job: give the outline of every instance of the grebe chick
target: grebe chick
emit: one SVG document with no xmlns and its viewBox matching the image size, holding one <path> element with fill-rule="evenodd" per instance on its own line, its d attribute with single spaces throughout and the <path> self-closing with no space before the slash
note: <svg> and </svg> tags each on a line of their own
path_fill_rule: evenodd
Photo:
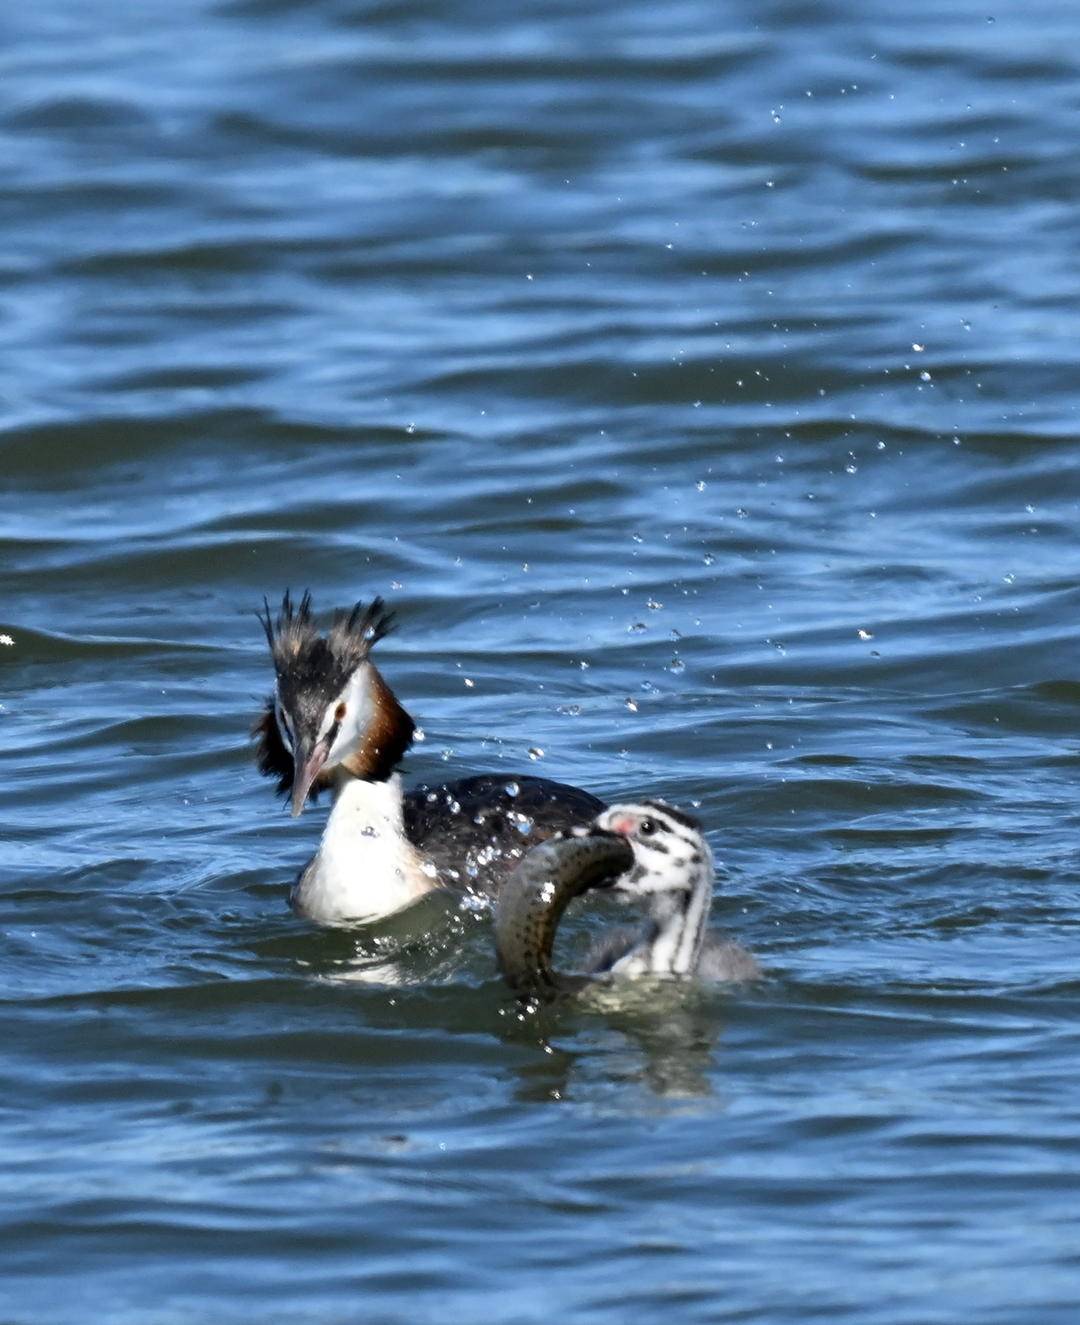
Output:
<svg viewBox="0 0 1080 1325">
<path fill-rule="evenodd" d="M 713 888 L 713 859 L 695 819 L 658 801 L 615 805 L 569 836 L 547 842 L 529 852 L 503 886 L 495 906 L 496 955 L 499 969 L 516 995 L 546 999 L 558 993 L 578 990 L 600 977 L 631 979 L 649 976 L 697 978 L 712 982 L 746 982 L 762 975 L 755 958 L 737 944 L 707 935 L 706 929 Z M 587 975 L 568 975 L 552 969 L 551 957 L 557 926 L 572 897 L 602 887 L 625 899 L 648 901 L 649 919 L 644 929 L 621 928 L 605 936 L 586 962 Z"/>
<path fill-rule="evenodd" d="M 529 848 L 598 814 L 604 803 L 583 790 L 523 774 L 486 775 L 405 790 L 396 768 L 413 742 L 415 724 L 371 660 L 371 649 L 392 629 L 393 617 L 380 598 L 336 614 L 325 634 L 315 624 L 309 592 L 295 604 L 287 591 L 275 619 L 266 603 L 261 618 L 277 681 L 256 726 L 258 767 L 289 795 L 294 817 L 323 789 L 333 790 L 333 805 L 317 852 L 289 893 L 293 910 L 318 924 L 338 925 L 387 917 L 438 887 L 492 895 Z"/>
<path fill-rule="evenodd" d="M 713 982 L 744 982 L 760 977 L 762 972 L 754 956 L 738 944 L 708 934 L 707 927 L 712 900 L 715 870 L 713 857 L 698 820 L 674 807 L 653 799 L 639 802 L 616 804 L 601 812 L 592 823 L 594 828 L 626 837 L 632 848 L 635 862 L 630 870 L 616 880 L 611 890 L 613 896 L 647 903 L 647 926 L 633 937 L 618 932 L 596 947 L 592 954 L 592 971 L 633 978 L 645 975 L 694 977 Z"/>
</svg>

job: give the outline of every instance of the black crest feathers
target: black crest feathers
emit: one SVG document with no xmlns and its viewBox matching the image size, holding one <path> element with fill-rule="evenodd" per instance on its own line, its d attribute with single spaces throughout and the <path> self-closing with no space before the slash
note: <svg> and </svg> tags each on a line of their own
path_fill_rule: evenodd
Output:
<svg viewBox="0 0 1080 1325">
<path fill-rule="evenodd" d="M 280 735 L 275 714 L 275 700 L 270 698 L 251 728 L 251 735 L 257 741 L 256 758 L 259 771 L 265 776 L 275 779 L 277 792 L 291 792 L 294 773 L 293 760 Z"/>
<path fill-rule="evenodd" d="M 379 596 L 367 604 L 358 601 L 351 610 L 335 612 L 326 634 L 320 632 L 315 622 L 310 592 L 305 591 L 297 603 L 286 590 L 275 618 L 265 597 L 262 611 L 257 614 L 268 644 L 277 679 L 277 696 L 269 699 L 252 732 L 258 742 L 257 761 L 261 772 L 277 780 L 279 790 L 288 791 L 293 781 L 293 759 L 282 739 L 275 716 L 276 698 L 302 727 L 306 725 L 317 726 L 325 708 L 342 690 L 358 667 L 367 661 L 372 648 L 393 629 L 394 615 Z"/>
<path fill-rule="evenodd" d="M 279 678 L 298 669 L 324 671 L 333 670 L 339 677 L 343 671 L 346 679 L 359 663 L 367 659 L 372 647 L 390 632 L 394 623 L 394 613 L 388 610 L 381 596 L 374 598 L 369 605 L 359 601 L 349 612 L 336 611 L 326 637 L 320 634 L 313 618 L 311 593 L 305 590 L 298 604 L 294 604 L 290 591 L 286 590 L 276 620 L 272 616 L 268 601 L 264 598 L 263 610 L 258 616 L 267 639 L 275 669 Z"/>
</svg>

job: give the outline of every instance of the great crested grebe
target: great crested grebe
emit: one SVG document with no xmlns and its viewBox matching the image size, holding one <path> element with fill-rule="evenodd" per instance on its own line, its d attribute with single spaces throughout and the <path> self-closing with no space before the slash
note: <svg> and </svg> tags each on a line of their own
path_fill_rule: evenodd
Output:
<svg viewBox="0 0 1080 1325">
<path fill-rule="evenodd" d="M 648 800 L 614 805 L 597 815 L 590 826 L 531 850 L 504 886 L 495 908 L 496 948 L 500 969 L 516 993 L 541 997 L 559 990 L 576 989 L 598 976 L 635 979 L 643 976 L 692 977 L 714 982 L 745 982 L 762 976 L 755 957 L 737 944 L 706 933 L 714 883 L 714 860 L 697 820 L 664 802 Z M 623 900 L 648 901 L 648 919 L 644 929 L 619 929 L 606 936 L 588 956 L 585 976 L 567 976 L 552 970 L 551 955 L 557 924 L 570 899 L 592 888 L 604 888 Z"/>
<path fill-rule="evenodd" d="M 303 870 L 289 896 L 294 911 L 318 924 L 337 925 L 380 918 L 399 911 L 438 887 L 491 896 L 527 850 L 555 834 L 594 818 L 604 807 L 595 796 L 568 785 L 522 774 L 481 775 L 404 791 L 397 767 L 412 743 L 415 725 L 370 659 L 371 649 L 392 629 L 393 617 L 380 598 L 336 614 L 325 635 L 315 626 L 309 592 L 296 605 L 287 591 L 275 620 L 264 600 L 263 624 L 276 674 L 276 686 L 255 726 L 259 769 L 289 795 L 294 817 L 322 789 L 332 789 L 333 802 L 317 854 Z"/>
</svg>

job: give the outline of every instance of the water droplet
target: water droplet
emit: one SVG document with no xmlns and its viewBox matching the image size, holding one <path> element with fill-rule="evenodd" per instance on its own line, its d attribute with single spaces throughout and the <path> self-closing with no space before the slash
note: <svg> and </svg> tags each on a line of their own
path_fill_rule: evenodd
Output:
<svg viewBox="0 0 1080 1325">
<path fill-rule="evenodd" d="M 390 588 L 395 591 L 403 590 L 404 586 L 401 581 L 395 579 L 390 581 Z"/>
<path fill-rule="evenodd" d="M 520 788 L 519 784 L 515 781 L 509 781 L 504 786 L 504 790 L 507 795 L 512 798 L 516 797 L 519 794 Z"/>
<path fill-rule="evenodd" d="M 632 712 L 638 712 L 638 704 L 632 697 L 628 697 L 625 702 L 625 705 L 628 710 Z"/>
<path fill-rule="evenodd" d="M 535 761 L 543 758 L 545 753 L 543 749 L 539 747 L 531 747 L 528 751 L 528 755 L 530 759 Z"/>
<path fill-rule="evenodd" d="M 644 622 L 636 622 L 627 627 L 627 633 L 634 634 L 639 634 L 644 632 L 648 629 Z"/>
<path fill-rule="evenodd" d="M 466 688 L 475 688 L 475 681 L 470 678 L 465 677 L 464 680 L 464 684 Z"/>
<path fill-rule="evenodd" d="M 364 825 L 361 831 L 361 836 L 368 838 L 374 838 L 378 837 L 377 830 L 371 825 Z"/>
<path fill-rule="evenodd" d="M 912 350 L 918 353 L 922 353 L 925 349 L 925 345 L 918 343 L 913 342 L 911 346 Z"/>
<path fill-rule="evenodd" d="M 745 508 L 737 507 L 735 513 L 738 519 L 745 519 L 749 517 L 749 512 Z"/>
<path fill-rule="evenodd" d="M 672 673 L 677 675 L 682 674 L 685 670 L 685 664 L 683 660 L 677 656 L 672 658 L 667 670 Z"/>
<path fill-rule="evenodd" d="M 413 737 L 416 742 L 422 742 L 426 740 L 426 733 L 423 728 L 418 726 L 414 730 Z"/>
<path fill-rule="evenodd" d="M 874 638 L 873 632 L 867 630 L 860 627 L 857 632 L 858 638 L 863 641 L 867 641 Z"/>
<path fill-rule="evenodd" d="M 646 601 L 646 607 L 651 610 L 659 610 L 663 608 L 663 603 L 651 597 Z"/>
<path fill-rule="evenodd" d="M 581 706 L 577 704 L 572 704 L 568 705 L 561 705 L 557 706 L 556 712 L 561 715 L 566 716 L 579 716 L 581 712 Z"/>
<path fill-rule="evenodd" d="M 697 492 L 704 492 L 707 486 L 705 480 L 698 480 L 695 485 Z"/>
<path fill-rule="evenodd" d="M 706 553 L 703 557 L 703 564 L 706 566 L 710 566 L 714 564 L 715 560 L 715 556 L 711 553 Z"/>
<path fill-rule="evenodd" d="M 920 381 L 925 382 L 930 382 L 932 379 L 931 373 L 925 370 L 919 373 L 919 377 Z"/>
<path fill-rule="evenodd" d="M 438 870 L 434 863 L 430 859 L 421 863 L 421 870 L 428 878 L 435 879 L 438 877 Z"/>
</svg>

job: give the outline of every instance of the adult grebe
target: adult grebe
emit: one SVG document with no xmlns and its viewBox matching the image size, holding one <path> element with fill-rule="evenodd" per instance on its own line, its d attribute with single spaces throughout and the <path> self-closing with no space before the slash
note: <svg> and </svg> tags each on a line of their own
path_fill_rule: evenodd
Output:
<svg viewBox="0 0 1080 1325">
<path fill-rule="evenodd" d="M 336 614 L 325 635 L 315 626 L 309 592 L 295 605 L 287 591 L 275 620 L 266 601 L 261 617 L 276 675 L 276 687 L 256 725 L 259 769 L 289 794 L 294 817 L 320 789 L 332 789 L 333 803 L 317 854 L 304 869 L 289 895 L 295 912 L 319 924 L 339 925 L 391 915 L 437 887 L 492 895 L 528 849 L 565 829 L 596 817 L 604 803 L 585 791 L 549 780 L 515 773 L 478 776 L 405 790 L 396 768 L 412 743 L 415 725 L 369 657 L 372 649 L 390 630 L 394 619 L 380 598 Z"/>
</svg>

